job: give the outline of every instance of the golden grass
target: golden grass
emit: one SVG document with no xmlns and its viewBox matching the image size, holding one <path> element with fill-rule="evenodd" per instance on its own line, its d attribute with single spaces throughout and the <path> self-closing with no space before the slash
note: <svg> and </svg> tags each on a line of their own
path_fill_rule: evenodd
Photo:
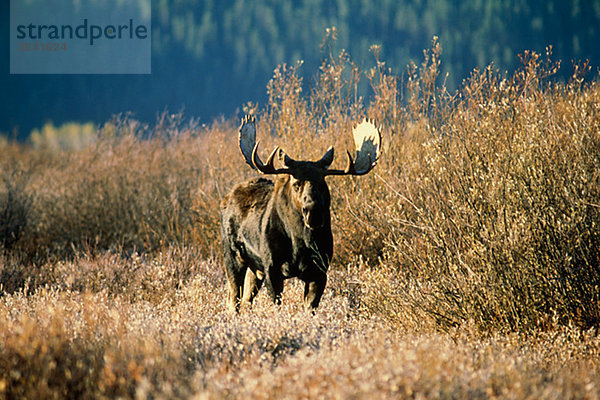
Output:
<svg viewBox="0 0 600 400">
<path fill-rule="evenodd" d="M 0 301 L 0 311 L 4 317 L 0 322 L 0 398 L 247 398 L 389 398 L 418 397 L 469 398 L 598 398 L 600 371 L 597 360 L 600 342 L 595 334 L 569 328 L 530 334 L 491 334 L 484 338 L 467 327 L 444 333 L 393 328 L 379 319 L 366 317 L 356 306 L 356 300 L 362 296 L 360 285 L 354 283 L 368 271 L 332 271 L 331 284 L 316 315 L 304 312 L 301 300 L 302 287 L 294 281 L 287 284 L 283 305 L 275 308 L 264 293 L 259 294 L 254 309 L 235 316 L 225 310 L 225 282 L 219 266 L 191 250 L 152 257 L 133 257 L 127 260 L 107 254 L 92 260 L 84 257 L 56 266 L 66 278 L 78 269 L 77 277 L 59 284 L 5 294 Z M 144 274 L 144 279 L 123 278 L 117 283 L 115 276 L 137 274 Z M 188 275 L 172 272 L 183 269 L 194 272 Z"/>
<path fill-rule="evenodd" d="M 337 148 L 335 167 L 342 167 L 344 150 L 351 147 L 351 124 L 365 114 L 383 124 L 383 156 L 374 171 L 365 177 L 330 177 L 335 254 L 324 299 L 315 316 L 303 311 L 299 282 L 287 282 L 282 306 L 275 307 L 261 291 L 252 310 L 237 316 L 225 313 L 225 280 L 221 264 L 218 203 L 234 184 L 254 175 L 237 149 L 237 121 L 220 121 L 209 127 L 182 121 L 181 115 L 162 115 L 154 126 L 144 126 L 126 115 L 100 126 L 94 140 L 63 143 L 83 126 L 47 127 L 34 144 L 1 143 L 0 170 L 0 398 L 457 398 L 599 398 L 600 244 L 600 86 L 597 79 L 584 81 L 585 65 L 576 65 L 572 80 L 561 84 L 550 79 L 557 65 L 533 53 L 524 53 L 522 69 L 507 77 L 490 68 L 474 72 L 458 93 L 448 94 L 438 74 L 441 50 L 435 40 L 420 66 L 410 65 L 405 80 L 391 73 L 373 46 L 376 66 L 361 72 L 346 53 L 324 60 L 314 85 L 307 94 L 298 67 L 279 66 L 268 86 L 269 102 L 263 109 L 249 103 L 244 109 L 257 115 L 262 153 L 279 144 L 294 158 L 317 159 L 332 144 Z M 366 84 L 372 89 L 368 100 L 360 97 L 359 88 Z"/>
</svg>

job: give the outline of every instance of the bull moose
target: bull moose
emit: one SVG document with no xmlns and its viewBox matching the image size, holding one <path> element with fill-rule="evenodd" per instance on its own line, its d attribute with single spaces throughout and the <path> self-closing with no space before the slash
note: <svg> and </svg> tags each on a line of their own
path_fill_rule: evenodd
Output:
<svg viewBox="0 0 600 400">
<path fill-rule="evenodd" d="M 221 202 L 221 231 L 226 275 L 229 282 L 228 308 L 237 313 L 241 304 L 250 305 L 264 281 L 271 298 L 276 304 L 280 304 L 285 278 L 297 277 L 305 283 L 304 294 L 304 306 L 310 310 L 318 307 L 327 279 L 326 273 L 333 253 L 333 242 L 330 213 L 330 192 L 324 178 L 330 175 L 364 175 L 372 170 L 380 155 L 381 134 L 374 121 L 366 119 L 354 126 L 353 133 L 356 149 L 355 160 L 347 150 L 348 161 L 344 170 L 328 169 L 334 160 L 334 148 L 330 147 L 319 161 L 295 161 L 276 145 L 264 164 L 258 154 L 259 143 L 256 139 L 256 122 L 253 116 L 244 116 L 239 131 L 239 146 L 247 164 L 265 174 L 277 175 L 275 181 L 262 178 L 255 178 L 234 187 Z M 276 154 L 283 165 L 280 169 L 273 166 Z"/>
</svg>

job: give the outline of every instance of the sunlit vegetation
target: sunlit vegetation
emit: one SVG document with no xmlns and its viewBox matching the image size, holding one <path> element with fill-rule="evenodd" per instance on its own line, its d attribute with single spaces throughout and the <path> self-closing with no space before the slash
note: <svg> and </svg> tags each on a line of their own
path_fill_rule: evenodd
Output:
<svg viewBox="0 0 600 400">
<path fill-rule="evenodd" d="M 342 166 L 352 124 L 363 115 L 376 119 L 382 126 L 384 153 L 372 174 L 359 178 L 330 179 L 335 248 L 327 290 L 315 316 L 302 310 L 300 284 L 287 282 L 282 306 L 272 306 L 263 290 L 252 309 L 235 316 L 225 312 L 226 284 L 221 262 L 218 211 L 219 200 L 236 183 L 257 174 L 246 166 L 236 144 L 238 121 L 217 121 L 208 127 L 166 113 L 151 127 L 121 115 L 100 126 L 87 145 L 43 145 L 6 143 L 0 153 L 0 315 L 0 398 L 190 398 L 425 398 L 599 398 L 600 392 L 599 338 L 600 306 L 600 83 L 585 64 L 576 65 L 567 83 L 553 80 L 558 66 L 550 54 L 523 53 L 521 68 L 507 75 L 491 67 L 474 71 L 457 92 L 447 90 L 440 69 L 441 49 L 436 40 L 419 65 L 411 64 L 403 77 L 392 74 L 374 46 L 375 66 L 362 71 L 345 52 L 323 60 L 312 91 L 307 92 L 298 66 L 278 66 L 267 88 L 269 100 L 265 108 L 249 102 L 243 110 L 256 115 L 264 151 L 278 143 L 294 158 L 318 158 L 329 145 L 336 145 L 335 169 Z M 373 95 L 365 98 L 356 92 L 360 81 L 369 86 Z"/>
<path fill-rule="evenodd" d="M 64 124 L 59 127 L 55 127 L 51 122 L 47 122 L 41 129 L 34 129 L 29 136 L 29 140 L 35 149 L 46 148 L 49 150 L 68 149 L 76 150 L 88 146 L 96 140 L 97 134 L 96 129 L 93 123 L 80 124 L 73 122 Z"/>
</svg>

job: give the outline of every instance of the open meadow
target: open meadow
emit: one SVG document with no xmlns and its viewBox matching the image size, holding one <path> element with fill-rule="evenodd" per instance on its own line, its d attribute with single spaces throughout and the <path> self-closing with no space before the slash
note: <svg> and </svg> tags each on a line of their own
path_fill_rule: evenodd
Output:
<svg viewBox="0 0 600 400">
<path fill-rule="evenodd" d="M 273 306 L 263 288 L 251 309 L 234 316 L 226 310 L 226 280 L 223 270 L 219 228 L 219 201 L 236 183 L 257 175 L 245 163 L 237 145 L 237 120 L 220 120 L 207 127 L 165 112 L 149 127 L 124 114 L 98 127 L 74 124 L 35 131 L 28 144 L 0 142 L 0 399 L 87 398 L 370 398 L 421 398 L 592 399 L 600 397 L 600 79 L 583 63 L 564 67 L 574 70 L 568 83 L 552 80 L 558 64 L 548 55 L 522 54 L 522 68 L 508 75 L 490 68 L 473 72 L 456 93 L 448 93 L 439 72 L 441 50 L 435 41 L 420 65 L 411 65 L 402 76 L 392 74 L 374 47 L 375 67 L 362 71 L 344 52 L 324 60 L 319 74 L 304 85 L 299 65 L 278 67 L 268 85 L 268 104 L 246 104 L 243 111 L 257 116 L 262 153 L 280 144 L 293 158 L 317 159 L 329 145 L 336 145 L 335 168 L 343 168 L 343 149 L 351 149 L 351 126 L 364 115 L 375 119 L 382 127 L 383 155 L 372 173 L 363 177 L 330 177 L 334 254 L 324 298 L 314 316 L 302 308 L 302 288 L 297 280 L 286 281 L 282 306 Z M 371 88 L 367 99 L 357 92 L 364 84 Z"/>
</svg>

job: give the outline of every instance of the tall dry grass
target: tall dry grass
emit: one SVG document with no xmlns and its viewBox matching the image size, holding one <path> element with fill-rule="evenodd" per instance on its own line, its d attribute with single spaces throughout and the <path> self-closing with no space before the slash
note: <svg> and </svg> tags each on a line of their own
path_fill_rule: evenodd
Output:
<svg viewBox="0 0 600 400">
<path fill-rule="evenodd" d="M 411 64 L 403 75 L 395 74 L 380 57 L 381 48 L 373 45 L 374 67 L 362 71 L 345 52 L 328 55 L 311 84 L 303 80 L 301 64 L 278 67 L 267 87 L 269 102 L 262 108 L 250 102 L 244 110 L 256 115 L 263 154 L 279 144 L 294 158 L 317 159 L 333 144 L 337 154 L 334 167 L 342 167 L 344 149 L 352 149 L 351 127 L 362 115 L 377 119 L 383 128 L 383 154 L 375 170 L 364 177 L 330 177 L 335 249 L 328 287 L 319 312 L 314 317 L 301 311 L 302 287 L 296 282 L 287 283 L 283 307 L 273 307 L 262 292 L 253 311 L 235 317 L 224 313 L 225 285 L 219 250 L 218 203 L 234 184 L 256 174 L 244 163 L 237 146 L 237 121 L 216 121 L 209 127 L 165 113 L 150 127 L 126 115 L 117 116 L 71 147 L 64 137 L 80 131 L 77 126 L 43 131 L 31 144 L 0 143 L 0 337 L 0 398 L 181 398 L 300 397 L 599 398 L 598 329 L 599 316 L 600 86 L 585 64 L 575 65 L 572 79 L 566 83 L 552 80 L 558 64 L 531 52 L 523 53 L 523 68 L 509 75 L 491 67 L 472 73 L 457 93 L 448 93 L 439 72 L 442 51 L 435 39 L 420 65 Z M 330 49 L 336 32 L 330 31 L 323 48 Z"/>
<path fill-rule="evenodd" d="M 522 56 L 522 68 L 509 77 L 490 67 L 473 73 L 457 93 L 449 94 L 439 74 L 442 50 L 435 39 L 421 66 L 410 65 L 401 91 L 398 79 L 379 58 L 379 47 L 372 47 L 377 65 L 361 75 L 346 53 L 325 60 L 310 94 L 304 96 L 297 68 L 278 68 L 269 86 L 270 101 L 264 118 L 275 132 L 276 141 L 290 148 L 291 154 L 315 158 L 331 143 L 341 150 L 350 146 L 348 132 L 360 114 L 382 121 L 385 152 L 376 170 L 365 178 L 331 178 L 334 195 L 333 210 L 338 261 L 344 265 L 357 257 L 365 257 L 381 284 L 374 282 L 368 307 L 391 317 L 399 307 L 397 322 L 404 325 L 414 312 L 441 327 L 457 326 L 468 322 L 485 329 L 523 330 L 571 324 L 587 328 L 599 325 L 600 263 L 598 225 L 600 221 L 600 173 L 598 167 L 600 151 L 600 93 L 596 80 L 584 81 L 587 65 L 575 65 L 572 79 L 566 83 L 551 81 L 560 64 L 552 62 L 550 50 L 545 57 L 527 51 Z M 368 103 L 357 94 L 360 78 L 367 79 L 373 93 Z"/>
<path fill-rule="evenodd" d="M 224 156 L 224 149 L 233 145 L 233 125 L 223 124 L 211 128 L 199 127 L 193 121 L 186 125 L 180 122 L 180 115 L 168 115 L 164 114 L 154 127 L 144 126 L 126 116 L 118 117 L 102 126 L 94 143 L 78 151 L 37 149 L 27 147 L 2 153 L 1 162 L 5 184 L 0 193 L 7 218 L 3 222 L 3 229 L 17 232 L 6 236 L 12 251 L 30 259 L 65 256 L 79 251 L 117 249 L 147 251 L 155 251 L 172 244 L 186 245 L 193 243 L 210 256 L 217 237 L 216 222 L 218 218 L 215 212 L 219 199 L 233 182 L 240 179 L 233 159 Z"/>
<path fill-rule="evenodd" d="M 385 321 L 366 317 L 356 306 L 356 299 L 362 297 L 362 288 L 354 283 L 368 275 L 368 270 L 331 271 L 330 286 L 316 315 L 303 311 L 301 285 L 294 281 L 287 283 L 282 306 L 274 307 L 265 292 L 260 293 L 252 310 L 238 315 L 227 313 L 223 299 L 226 294 L 225 279 L 217 263 L 190 249 L 155 255 L 126 258 L 107 253 L 91 258 L 87 254 L 62 263 L 44 265 L 65 280 L 32 289 L 28 285 L 13 294 L 3 294 L 0 301 L 0 398 L 249 398 L 431 398 L 598 398 L 600 377 L 597 356 L 600 346 L 597 334 L 566 327 L 547 333 L 538 331 L 527 335 L 491 333 L 484 338 L 468 326 L 442 333 L 392 329 Z"/>
<path fill-rule="evenodd" d="M 596 81 L 584 83 L 579 66 L 568 83 L 558 83 L 548 80 L 558 66 L 534 53 L 524 53 L 522 69 L 509 78 L 491 68 L 473 74 L 454 97 L 446 96 L 443 87 L 437 90 L 438 104 L 415 114 L 426 121 L 409 117 L 405 132 L 421 146 L 414 155 L 419 164 L 404 165 L 402 172 L 381 177 L 392 194 L 381 206 L 387 217 L 379 227 L 387 232 L 386 267 L 398 273 L 396 277 L 407 281 L 411 289 L 395 292 L 405 301 L 427 312 L 440 325 L 457 325 L 470 320 L 483 329 L 526 329 L 571 323 L 586 328 L 597 326 L 600 320 L 599 296 L 600 268 L 598 224 L 600 220 L 599 195 L 600 172 L 597 167 L 600 154 L 600 92 Z M 426 72 L 431 64 L 422 67 Z"/>
<path fill-rule="evenodd" d="M 523 68 L 508 77 L 491 67 L 473 73 L 458 93 L 448 93 L 439 74 L 441 48 L 435 39 L 432 48 L 425 52 L 422 66 L 411 65 L 403 82 L 380 59 L 380 48 L 373 46 L 375 67 L 361 72 L 345 52 L 325 59 L 309 92 L 300 75 L 301 65 L 277 67 L 268 86 L 269 101 L 263 111 L 252 105 L 248 108 L 259 115 L 259 132 L 265 152 L 277 143 L 295 158 L 318 159 L 330 144 L 338 150 L 337 164 L 344 162 L 340 154 L 352 145 L 349 133 L 353 123 L 366 114 L 382 123 L 385 152 L 374 172 L 364 177 L 331 177 L 336 263 L 340 267 L 363 258 L 383 283 L 374 287 L 367 307 L 392 317 L 399 303 L 443 328 L 471 321 L 483 329 L 496 328 L 519 330 L 570 323 L 584 327 L 598 326 L 600 314 L 598 296 L 600 283 L 599 256 L 599 93 L 597 80 L 584 81 L 585 65 L 576 66 L 572 79 L 566 84 L 550 80 L 559 65 L 534 53 L 523 54 Z M 218 204 L 224 193 L 253 172 L 244 165 L 236 147 L 236 122 L 220 122 L 208 128 L 182 122 L 181 115 L 162 114 L 155 126 L 145 126 L 125 115 L 103 125 L 94 142 L 78 150 L 7 145 L 0 158 L 3 178 L 0 193 L 2 245 L 13 256 L 26 261 L 46 260 L 91 251 L 156 251 L 174 244 L 197 247 L 208 257 L 218 257 Z M 3 275 L 11 275 L 19 288 L 27 279 L 4 268 Z M 366 100 L 358 91 L 365 82 L 372 93 Z M 403 323 L 407 316 L 400 311 L 398 322 Z"/>
</svg>

